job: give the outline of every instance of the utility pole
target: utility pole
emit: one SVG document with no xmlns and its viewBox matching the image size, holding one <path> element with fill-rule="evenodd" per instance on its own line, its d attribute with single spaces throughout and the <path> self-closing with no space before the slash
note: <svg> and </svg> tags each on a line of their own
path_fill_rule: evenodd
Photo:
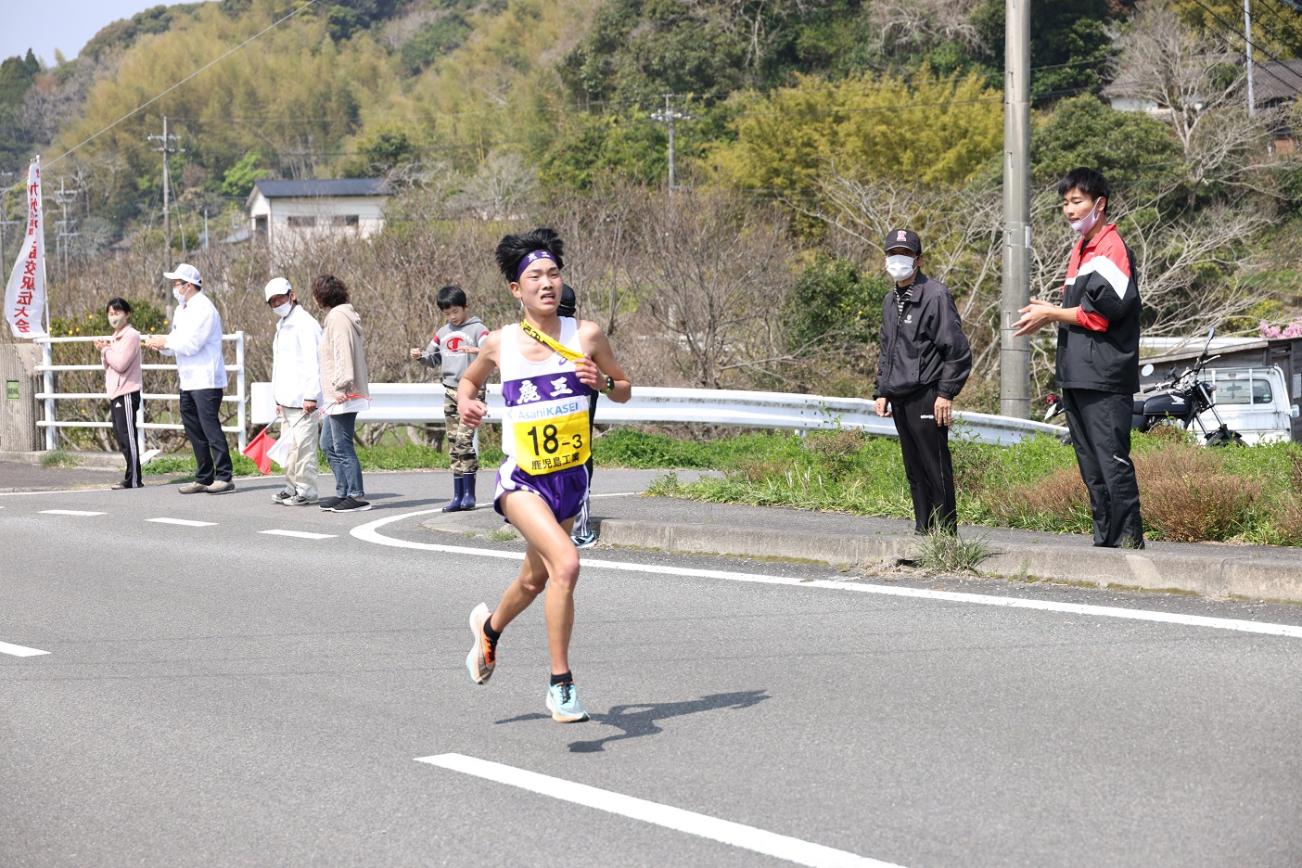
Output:
<svg viewBox="0 0 1302 868">
<path fill-rule="evenodd" d="M 1003 204 L 1004 216 L 1004 240 L 1001 303 L 1000 386 L 1000 414 L 1027 419 L 1030 414 L 1030 338 L 1014 336 L 1014 325 L 1020 317 L 1019 310 L 1029 301 L 1031 227 L 1030 222 L 1030 112 L 1029 89 L 1030 67 L 1030 0 L 1005 0 L 1006 11 Z"/>
<path fill-rule="evenodd" d="M 1244 14 L 1244 31 L 1246 62 L 1248 112 L 1250 116 L 1255 115 L 1254 82 L 1254 68 L 1252 38 L 1250 0 L 1244 0 L 1243 4 Z"/>
<path fill-rule="evenodd" d="M 651 117 L 656 121 L 667 124 L 668 138 L 668 188 L 671 193 L 676 187 L 675 157 L 675 121 L 680 120 L 692 120 L 691 116 L 675 110 L 672 104 L 675 94 L 671 93 L 663 94 L 665 105 L 663 109 L 652 113 Z"/>
<path fill-rule="evenodd" d="M 78 236 L 79 232 L 72 231 L 70 222 L 67 212 L 68 204 L 74 201 L 81 192 L 79 189 L 71 190 L 66 189 L 65 178 L 61 176 L 59 189 L 55 194 L 55 199 L 61 210 L 61 219 L 58 223 L 56 237 L 56 243 L 60 253 L 62 266 L 62 279 L 66 285 L 68 278 L 68 239 Z"/>
<path fill-rule="evenodd" d="M 172 253 L 170 215 L 170 180 L 169 155 L 180 151 L 176 144 L 176 136 L 168 132 L 168 116 L 163 116 L 163 130 L 162 135 L 151 135 L 146 138 L 150 141 L 159 142 L 159 146 L 155 150 L 163 153 L 163 210 L 165 241 L 165 258 L 166 270 L 172 270 Z"/>
</svg>

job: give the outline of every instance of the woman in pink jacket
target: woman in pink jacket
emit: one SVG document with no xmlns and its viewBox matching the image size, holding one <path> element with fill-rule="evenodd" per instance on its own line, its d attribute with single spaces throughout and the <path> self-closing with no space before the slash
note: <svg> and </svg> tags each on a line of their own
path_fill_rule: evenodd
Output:
<svg viewBox="0 0 1302 868">
<path fill-rule="evenodd" d="M 108 321 L 114 332 L 108 340 L 95 340 L 95 347 L 100 350 L 106 378 L 106 392 L 110 402 L 113 427 L 123 455 L 126 460 L 126 472 L 123 480 L 111 487 L 116 490 L 143 487 L 136 420 L 136 416 L 141 404 L 142 376 L 141 336 L 137 330 L 129 324 L 131 306 L 125 299 L 114 297 L 106 305 Z"/>
</svg>

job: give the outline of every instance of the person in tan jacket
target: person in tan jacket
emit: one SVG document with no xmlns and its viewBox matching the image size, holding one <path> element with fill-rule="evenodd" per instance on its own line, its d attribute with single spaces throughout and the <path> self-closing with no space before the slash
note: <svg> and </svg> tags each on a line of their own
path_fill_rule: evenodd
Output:
<svg viewBox="0 0 1302 868">
<path fill-rule="evenodd" d="M 365 500 L 361 467 L 353 444 L 357 413 L 369 406 L 369 386 L 364 342 L 360 317 L 349 302 L 349 292 L 343 281 L 331 274 L 323 274 L 313 280 L 311 288 L 314 299 L 325 311 L 320 349 L 321 390 L 323 403 L 320 442 L 336 481 L 336 497 L 320 498 L 320 509 L 335 512 L 357 512 L 369 510 L 372 506 Z"/>
<path fill-rule="evenodd" d="M 106 393 L 110 402 L 112 423 L 126 466 L 125 478 L 111 487 L 115 490 L 143 487 L 136 416 L 141 405 L 142 391 L 142 357 L 140 333 L 129 324 L 131 305 L 125 300 L 116 296 L 106 303 L 107 318 L 114 331 L 108 340 L 94 340 L 95 347 L 100 351 L 105 373 Z"/>
</svg>

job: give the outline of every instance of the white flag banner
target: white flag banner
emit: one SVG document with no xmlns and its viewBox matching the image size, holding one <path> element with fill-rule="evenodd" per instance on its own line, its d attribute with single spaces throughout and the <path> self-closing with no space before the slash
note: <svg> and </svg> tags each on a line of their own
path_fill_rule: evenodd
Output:
<svg viewBox="0 0 1302 868">
<path fill-rule="evenodd" d="M 4 315 L 15 337 L 35 338 L 45 336 L 44 313 L 46 303 L 44 230 L 39 157 L 30 164 L 26 189 L 27 217 L 18 255 L 6 286 Z"/>
</svg>

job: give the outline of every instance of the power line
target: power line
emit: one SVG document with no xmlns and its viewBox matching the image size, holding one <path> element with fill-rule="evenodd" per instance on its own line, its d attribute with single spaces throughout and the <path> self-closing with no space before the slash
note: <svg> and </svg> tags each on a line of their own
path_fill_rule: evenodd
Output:
<svg viewBox="0 0 1302 868">
<path fill-rule="evenodd" d="M 226 58 L 240 50 L 279 25 L 314 5 L 318 0 L 308 0 L 303 4 L 238 45 L 230 49 L 184 78 L 135 108 L 50 161 L 46 165 L 53 165 L 119 124 L 133 116 Z"/>
<path fill-rule="evenodd" d="M 1236 25 L 1230 24 L 1223 19 L 1216 12 L 1199 0 L 1191 0 L 1221 25 L 1222 35 L 1226 32 L 1232 33 L 1236 37 L 1245 43 L 1250 51 L 1259 51 L 1268 58 L 1284 66 L 1284 61 L 1267 51 L 1254 44 L 1247 36 L 1239 32 Z M 1295 83 L 1289 83 L 1265 66 L 1261 68 L 1283 86 L 1294 91 L 1298 89 Z"/>
</svg>

